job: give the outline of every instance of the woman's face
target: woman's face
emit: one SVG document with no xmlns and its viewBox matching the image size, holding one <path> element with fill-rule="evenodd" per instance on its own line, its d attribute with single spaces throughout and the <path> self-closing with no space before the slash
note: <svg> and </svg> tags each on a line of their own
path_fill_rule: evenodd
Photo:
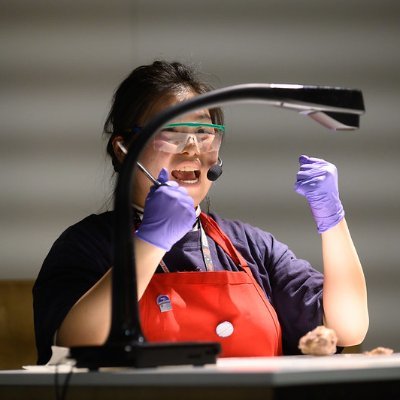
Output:
<svg viewBox="0 0 400 400">
<path fill-rule="evenodd" d="M 188 140 L 176 154 L 157 150 L 154 145 L 153 139 L 150 139 L 140 156 L 139 160 L 142 164 L 154 177 L 158 176 L 162 168 L 166 168 L 169 173 L 169 180 L 175 181 L 180 185 L 186 188 L 189 194 L 193 199 L 196 207 L 205 197 L 211 186 L 212 182 L 207 179 L 207 173 L 210 167 L 218 162 L 218 150 L 205 152 L 202 152 L 196 144 L 192 140 Z M 188 89 L 183 89 L 179 93 L 167 96 L 162 98 L 152 106 L 139 122 L 142 127 L 148 122 L 157 114 L 166 108 L 193 97 L 197 94 Z M 134 183 L 135 191 L 133 195 L 133 203 L 139 206 L 144 207 L 146 197 L 152 184 L 142 171 L 136 167 L 134 179 Z M 183 122 L 191 122 L 212 123 L 209 110 L 200 110 L 187 115 L 182 116 L 172 122 L 176 123 Z"/>
</svg>

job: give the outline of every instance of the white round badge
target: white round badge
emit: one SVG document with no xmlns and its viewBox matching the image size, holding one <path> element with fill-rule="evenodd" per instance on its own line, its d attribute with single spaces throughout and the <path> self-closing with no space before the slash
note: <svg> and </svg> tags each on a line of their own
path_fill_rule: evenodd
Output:
<svg viewBox="0 0 400 400">
<path fill-rule="evenodd" d="M 216 330 L 217 335 L 220 337 L 228 337 L 233 334 L 234 329 L 233 325 L 229 321 L 225 321 L 217 325 Z"/>
</svg>

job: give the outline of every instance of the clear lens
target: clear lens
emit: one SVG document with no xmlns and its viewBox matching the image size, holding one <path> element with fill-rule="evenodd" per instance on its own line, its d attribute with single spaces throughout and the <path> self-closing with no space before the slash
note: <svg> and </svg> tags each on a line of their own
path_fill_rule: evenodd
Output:
<svg viewBox="0 0 400 400">
<path fill-rule="evenodd" d="M 197 151 L 202 153 L 207 152 L 218 151 L 220 147 L 224 130 L 224 126 L 215 124 L 195 123 L 177 123 L 168 125 L 154 136 L 154 147 L 156 150 L 175 154 L 183 152 L 186 147 L 195 146 Z"/>
</svg>

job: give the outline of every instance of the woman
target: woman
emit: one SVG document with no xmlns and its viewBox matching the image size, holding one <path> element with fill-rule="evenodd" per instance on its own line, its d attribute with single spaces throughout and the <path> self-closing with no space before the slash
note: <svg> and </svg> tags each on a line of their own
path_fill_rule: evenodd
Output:
<svg viewBox="0 0 400 400">
<path fill-rule="evenodd" d="M 218 153 L 223 134 L 223 116 L 220 109 L 198 110 L 174 121 L 150 140 L 140 157 L 141 164 L 164 185 L 155 188 L 146 175 L 137 169 L 134 176 L 135 190 L 133 194 L 135 231 L 133 241 L 135 248 L 139 300 L 142 327 L 146 338 L 151 341 L 186 340 L 221 341 L 223 356 L 262 356 L 298 353 L 298 340 L 305 333 L 323 323 L 337 332 L 339 346 L 357 345 L 362 341 L 368 328 L 368 315 L 366 287 L 361 265 L 348 230 L 338 192 L 336 166 L 320 159 L 301 156 L 295 189 L 308 200 L 322 241 L 324 275 L 315 270 L 307 261 L 297 259 L 291 251 L 270 234 L 244 223 L 202 213 L 200 207 L 212 184 L 206 174 L 218 161 Z M 113 212 L 88 217 L 66 230 L 54 244 L 44 263 L 34 287 L 35 328 L 39 363 L 46 363 L 51 355 L 50 345 L 72 346 L 101 344 L 106 340 L 110 326 L 111 302 L 111 274 L 113 262 Z M 113 104 L 104 129 L 110 136 L 107 149 L 117 172 L 129 147 L 134 145 L 142 127 L 163 109 L 212 89 L 198 80 L 191 69 L 179 63 L 158 62 L 137 68 L 122 82 L 115 94 Z"/>
</svg>

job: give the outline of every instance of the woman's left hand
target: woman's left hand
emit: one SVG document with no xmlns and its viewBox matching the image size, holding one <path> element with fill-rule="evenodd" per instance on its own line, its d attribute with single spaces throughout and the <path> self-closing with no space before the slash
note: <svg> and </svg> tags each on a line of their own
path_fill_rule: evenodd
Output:
<svg viewBox="0 0 400 400">
<path fill-rule="evenodd" d="M 325 232 L 340 222 L 344 217 L 344 210 L 339 197 L 338 182 L 338 176 L 336 166 L 322 159 L 302 155 L 299 159 L 300 166 L 295 185 L 295 191 L 306 198 L 310 206 L 319 233 Z"/>
</svg>

